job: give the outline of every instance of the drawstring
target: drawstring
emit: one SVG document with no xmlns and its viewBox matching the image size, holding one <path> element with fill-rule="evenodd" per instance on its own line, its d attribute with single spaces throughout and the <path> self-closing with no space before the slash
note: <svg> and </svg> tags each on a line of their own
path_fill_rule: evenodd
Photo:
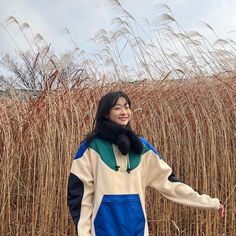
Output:
<svg viewBox="0 0 236 236">
<path fill-rule="evenodd" d="M 127 173 L 129 173 L 130 175 L 131 170 L 130 165 L 129 156 L 128 154 L 127 161 Z"/>
<path fill-rule="evenodd" d="M 130 163 L 129 156 L 128 154 L 127 161 L 127 168 L 126 172 L 130 174 L 132 169 L 131 170 Z M 115 170 L 118 171 L 120 170 L 120 167 L 117 163 L 116 157 L 115 159 L 116 165 L 115 166 Z"/>
<path fill-rule="evenodd" d="M 131 174 L 129 173 L 131 173 L 131 168 L 127 168 L 127 173 Z"/>
<path fill-rule="evenodd" d="M 121 166 L 116 165 L 115 168 L 116 171 L 119 171 L 120 167 Z"/>
<path fill-rule="evenodd" d="M 118 171 L 120 170 L 120 167 L 117 163 L 116 156 L 115 159 L 115 170 Z"/>
</svg>

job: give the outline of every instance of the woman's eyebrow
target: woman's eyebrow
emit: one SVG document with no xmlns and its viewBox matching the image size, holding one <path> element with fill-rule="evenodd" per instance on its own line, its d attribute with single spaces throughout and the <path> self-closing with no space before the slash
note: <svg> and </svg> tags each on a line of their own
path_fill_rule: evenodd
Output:
<svg viewBox="0 0 236 236">
<path fill-rule="evenodd" d="M 123 104 L 120 104 L 118 103 L 113 106 L 123 106 Z M 126 103 L 125 102 L 124 106 L 128 106 L 126 105 L 130 106 L 128 105 L 130 104 Z"/>
</svg>

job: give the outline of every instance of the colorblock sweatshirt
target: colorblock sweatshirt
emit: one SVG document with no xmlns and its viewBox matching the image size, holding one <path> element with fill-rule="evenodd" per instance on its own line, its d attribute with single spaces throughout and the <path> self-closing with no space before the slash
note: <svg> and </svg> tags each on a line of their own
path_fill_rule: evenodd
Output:
<svg viewBox="0 0 236 236">
<path fill-rule="evenodd" d="M 78 236 L 148 236 L 148 228 L 146 219 L 145 204 L 145 190 L 147 186 L 155 188 L 165 197 L 174 202 L 197 208 L 218 210 L 220 206 L 220 201 L 216 198 L 212 198 L 205 194 L 200 195 L 189 186 L 177 180 L 172 174 L 172 170 L 160 157 L 158 153 L 144 138 L 140 138 L 143 145 L 143 152 L 139 156 L 131 151 L 126 155 L 122 155 L 117 146 L 105 140 L 96 137 L 90 144 L 83 142 L 78 150 L 72 163 L 71 172 L 68 181 L 68 203 L 70 212 L 77 229 Z"/>
</svg>

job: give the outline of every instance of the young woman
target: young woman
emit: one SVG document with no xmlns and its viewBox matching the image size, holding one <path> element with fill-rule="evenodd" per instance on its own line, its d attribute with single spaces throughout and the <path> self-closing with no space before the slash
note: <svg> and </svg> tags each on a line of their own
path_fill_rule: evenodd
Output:
<svg viewBox="0 0 236 236">
<path fill-rule="evenodd" d="M 172 201 L 193 207 L 218 210 L 223 218 L 224 209 L 217 198 L 212 198 L 207 195 L 200 195 L 187 185 L 175 178 L 170 167 L 161 159 L 158 153 L 148 141 L 143 138 L 137 136 L 132 130 L 130 126 L 131 112 L 131 102 L 129 98 L 125 93 L 119 91 L 117 92 L 111 92 L 102 97 L 99 103 L 95 119 L 95 125 L 94 129 L 81 144 L 73 161 L 68 183 L 68 205 L 79 236 L 148 236 L 148 228 L 146 220 L 145 205 L 145 187 L 150 186 L 156 189 L 164 196 Z"/>
</svg>

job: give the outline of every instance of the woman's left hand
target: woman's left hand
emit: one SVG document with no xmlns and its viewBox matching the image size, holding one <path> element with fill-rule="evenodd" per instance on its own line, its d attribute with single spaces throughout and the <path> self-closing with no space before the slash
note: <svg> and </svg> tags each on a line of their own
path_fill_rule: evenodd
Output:
<svg viewBox="0 0 236 236">
<path fill-rule="evenodd" d="M 221 217 L 224 218 L 224 214 L 225 212 L 224 207 L 221 203 L 220 206 L 220 207 L 218 211 Z"/>
</svg>

